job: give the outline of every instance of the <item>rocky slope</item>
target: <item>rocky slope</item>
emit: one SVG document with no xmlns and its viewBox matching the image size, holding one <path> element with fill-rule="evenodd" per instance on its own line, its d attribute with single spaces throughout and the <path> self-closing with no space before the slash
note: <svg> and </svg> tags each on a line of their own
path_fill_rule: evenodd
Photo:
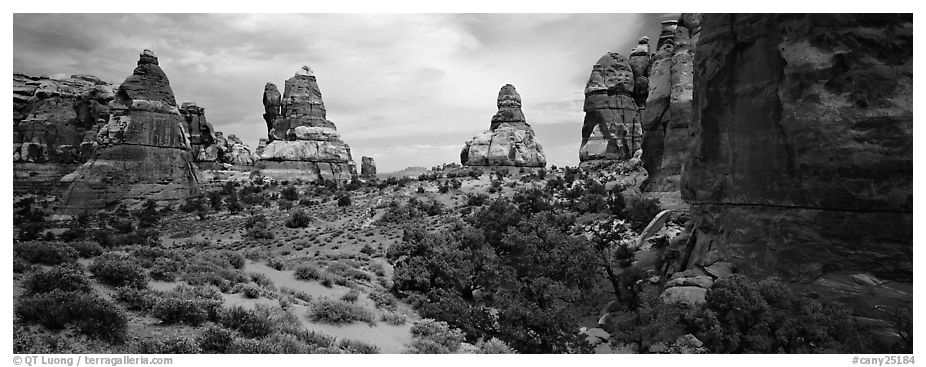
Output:
<svg viewBox="0 0 926 367">
<path fill-rule="evenodd" d="M 862 301 L 871 290 L 891 282 L 912 282 L 913 181 L 912 16 L 883 14 L 849 15 L 745 15 L 705 15 L 694 61 L 694 99 L 689 148 L 680 180 L 683 198 L 691 203 L 695 229 L 686 265 L 693 268 L 728 260 L 741 272 L 758 277 L 777 275 L 787 280 L 809 282 L 816 292 Z M 910 297 L 901 291 L 878 291 L 871 303 L 888 302 L 884 296 Z"/>
<path fill-rule="evenodd" d="M 461 152 L 461 164 L 471 166 L 505 166 L 528 167 L 545 167 L 546 161 L 542 146 L 535 136 L 534 131 L 527 122 L 521 109 L 521 97 L 513 85 L 507 84 L 500 89 L 497 100 L 498 111 L 492 118 L 489 130 L 478 135 L 466 142 Z"/>
<path fill-rule="evenodd" d="M 641 148 L 642 135 L 641 120 L 645 107 L 646 95 L 648 88 L 649 53 L 648 38 L 642 37 L 629 59 L 618 53 L 610 52 L 600 58 L 593 68 L 586 86 L 584 110 L 586 114 L 583 124 L 581 145 L 579 154 L 580 162 L 596 160 L 626 160 L 632 158 L 635 152 Z"/>
<path fill-rule="evenodd" d="M 98 148 L 96 156 L 61 181 L 71 183 L 64 195 L 60 209 L 61 214 L 74 214 L 98 209 L 120 202 L 130 203 L 151 199 L 162 203 L 175 204 L 179 201 L 200 194 L 200 174 L 191 151 L 190 140 L 185 121 L 178 108 L 167 77 L 159 66 L 157 57 L 148 49 L 142 53 L 133 73 L 120 86 L 111 105 L 112 114 L 108 123 L 100 128 L 97 138 Z"/>
<path fill-rule="evenodd" d="M 263 175 L 280 179 L 297 179 L 315 180 L 322 178 L 343 181 L 348 180 L 357 172 L 352 159 L 349 146 L 341 140 L 334 123 L 326 119 L 326 112 L 316 77 L 309 67 L 305 67 L 285 82 L 285 89 L 281 98 L 275 84 L 269 83 L 265 86 L 263 101 L 265 108 L 264 118 L 268 128 L 268 143 L 258 147 L 259 165 Z"/>
</svg>

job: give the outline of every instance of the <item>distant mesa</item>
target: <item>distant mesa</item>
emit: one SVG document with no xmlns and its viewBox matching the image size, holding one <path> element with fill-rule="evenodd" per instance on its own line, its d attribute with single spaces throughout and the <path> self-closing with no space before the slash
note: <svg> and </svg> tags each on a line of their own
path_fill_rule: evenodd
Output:
<svg viewBox="0 0 926 367">
<path fill-rule="evenodd" d="M 146 50 L 140 55 L 138 63 L 132 74 L 120 85 L 110 106 L 111 115 L 107 123 L 101 127 L 97 135 L 97 154 L 61 181 L 70 183 L 62 199 L 61 214 L 75 214 L 95 211 L 108 205 L 120 202 L 137 202 L 152 199 L 161 204 L 167 203 L 171 204 L 201 194 L 199 184 L 201 175 L 191 152 L 190 136 L 186 123 L 177 106 L 168 78 L 158 64 L 158 60 L 153 52 Z"/>
<path fill-rule="evenodd" d="M 507 84 L 500 88 L 497 100 L 498 111 L 491 119 L 490 129 L 474 137 L 466 142 L 461 152 L 461 164 L 469 166 L 503 166 L 526 167 L 545 167 L 546 161 L 541 144 L 536 138 L 533 130 L 526 120 L 521 108 L 521 97 L 513 85 Z"/>
<path fill-rule="evenodd" d="M 293 179 L 316 180 L 320 178 L 342 181 L 349 180 L 356 172 L 349 146 L 341 140 L 334 123 L 326 119 L 326 111 L 314 72 L 305 65 L 291 78 L 285 81 L 285 88 L 282 96 L 274 83 L 267 83 L 264 88 L 263 101 L 265 112 L 263 116 L 268 130 L 267 144 L 262 141 L 257 149 L 259 158 L 258 165 L 265 176 L 281 179 Z"/>
</svg>

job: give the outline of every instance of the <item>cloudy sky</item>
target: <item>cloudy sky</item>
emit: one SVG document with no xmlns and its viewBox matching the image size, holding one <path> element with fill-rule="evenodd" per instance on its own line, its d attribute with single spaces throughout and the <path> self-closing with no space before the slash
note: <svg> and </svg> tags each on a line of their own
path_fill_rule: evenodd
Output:
<svg viewBox="0 0 926 367">
<path fill-rule="evenodd" d="M 314 68 L 328 113 L 359 164 L 360 156 L 374 156 L 380 172 L 458 161 L 462 143 L 488 128 L 499 88 L 506 83 L 514 84 L 522 97 L 524 113 L 543 144 L 550 164 L 577 165 L 582 119 L 582 92 L 593 63 L 607 51 L 629 52 L 641 35 L 649 36 L 654 47 L 660 21 L 677 18 L 669 14 L 189 14 L 13 14 L 13 70 L 31 75 L 91 74 L 118 85 L 131 73 L 142 49 L 154 50 L 169 78 L 178 103 L 194 101 L 206 109 L 207 120 L 226 134 L 236 134 L 253 148 L 266 133 L 261 98 L 265 82 L 273 82 L 280 86 L 304 64 Z"/>
</svg>

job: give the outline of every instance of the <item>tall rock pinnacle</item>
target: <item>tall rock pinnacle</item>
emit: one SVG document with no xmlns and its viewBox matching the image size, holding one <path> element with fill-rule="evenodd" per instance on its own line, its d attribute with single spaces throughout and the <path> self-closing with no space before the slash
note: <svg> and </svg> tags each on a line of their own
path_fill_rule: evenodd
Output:
<svg viewBox="0 0 926 367">
<path fill-rule="evenodd" d="M 491 119 L 490 130 L 475 136 L 472 140 L 467 141 L 461 153 L 461 163 L 470 166 L 506 166 L 529 167 L 543 167 L 547 164 L 541 144 L 537 141 L 533 130 L 527 122 L 521 109 L 521 97 L 513 85 L 507 84 L 500 89 L 497 100 L 498 111 Z"/>
<path fill-rule="evenodd" d="M 185 120 L 180 113 L 167 77 L 158 64 L 158 58 L 153 52 L 146 50 L 141 53 L 135 70 L 120 86 L 111 105 L 112 113 L 108 123 L 101 128 L 97 135 L 98 150 L 95 157 L 84 164 L 74 172 L 64 177 L 62 181 L 71 183 L 64 195 L 61 209 L 63 214 L 74 214 L 98 209 L 110 204 L 120 202 L 131 204 L 150 199 L 163 203 L 172 203 L 200 194 L 200 174 L 190 151 L 190 142 Z"/>
</svg>

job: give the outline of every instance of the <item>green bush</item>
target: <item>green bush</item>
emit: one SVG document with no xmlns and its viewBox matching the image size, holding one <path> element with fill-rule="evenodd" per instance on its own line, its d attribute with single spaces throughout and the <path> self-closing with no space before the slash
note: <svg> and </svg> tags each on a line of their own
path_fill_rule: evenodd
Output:
<svg viewBox="0 0 926 367">
<path fill-rule="evenodd" d="M 197 339 L 199 347 L 206 353 L 223 353 L 227 352 L 234 338 L 233 332 L 231 330 L 215 325 L 210 325 L 201 332 Z"/>
<path fill-rule="evenodd" d="M 88 258 L 101 255 L 103 252 L 103 248 L 97 243 L 89 241 L 74 241 L 67 244 L 75 250 L 79 257 L 84 258 Z"/>
<path fill-rule="evenodd" d="M 852 353 L 863 349 L 866 341 L 859 324 L 844 306 L 794 295 L 788 286 L 773 278 L 756 282 L 738 274 L 730 277 L 719 279 L 706 294 L 704 305 L 692 315 L 688 322 L 708 350 L 715 353 Z"/>
<path fill-rule="evenodd" d="M 289 228 L 304 228 L 309 226 L 312 221 L 312 217 L 307 214 L 304 210 L 300 209 L 295 210 L 285 222 L 285 226 Z"/>
<path fill-rule="evenodd" d="M 126 337 L 127 318 L 123 311 L 96 294 L 82 291 L 70 292 L 59 290 L 53 290 L 49 292 L 21 296 L 16 304 L 15 315 L 25 322 L 36 322 L 55 331 L 74 324 L 80 332 L 93 338 L 114 342 L 122 342 Z"/>
<path fill-rule="evenodd" d="M 206 307 L 206 302 L 196 300 L 177 297 L 165 297 L 156 301 L 153 306 L 151 312 L 153 316 L 161 320 L 166 324 L 179 324 L 198 325 L 204 322 L 208 319 L 208 311 Z"/>
<path fill-rule="evenodd" d="M 444 348 L 450 352 L 456 351 L 464 340 L 464 335 L 458 328 L 451 329 L 446 322 L 429 319 L 422 319 L 414 324 L 411 329 L 412 338 L 432 342 Z M 421 346 L 427 346 L 427 342 Z"/>
<path fill-rule="evenodd" d="M 624 203 L 625 201 L 624 217 L 631 223 L 631 227 L 635 232 L 642 232 L 649 223 L 660 211 L 659 200 L 654 198 L 644 198 L 636 196 L 631 196 L 629 199 L 625 198 Z"/>
<path fill-rule="evenodd" d="M 379 354 L 379 347 L 370 344 L 355 340 L 343 339 L 337 344 L 341 349 L 348 353 L 355 354 Z"/>
<path fill-rule="evenodd" d="M 91 274 L 103 283 L 116 287 L 127 286 L 138 288 L 143 288 L 147 287 L 147 282 L 145 273 L 138 262 L 133 258 L 125 255 L 114 253 L 107 253 L 95 259 L 89 267 Z"/>
<path fill-rule="evenodd" d="M 324 300 L 320 300 L 312 305 L 308 313 L 308 317 L 313 321 L 334 324 L 343 324 L 358 321 L 374 324 L 375 321 L 373 312 L 361 306 L 342 301 Z"/>
<path fill-rule="evenodd" d="M 168 337 L 143 339 L 137 343 L 135 353 L 150 354 L 195 354 L 202 353 L 203 351 L 196 339 L 183 336 L 166 336 Z"/>
<path fill-rule="evenodd" d="M 407 321 L 407 316 L 399 313 L 387 310 L 382 313 L 381 319 L 389 324 L 394 325 L 404 325 Z"/>
<path fill-rule="evenodd" d="M 54 265 L 66 262 L 72 262 L 76 260 L 77 256 L 77 252 L 70 246 L 61 242 L 37 241 L 30 241 L 26 242 L 18 242 L 13 244 L 13 254 L 31 263 Z"/>
<path fill-rule="evenodd" d="M 378 290 L 368 294 L 368 297 L 373 300 L 377 308 L 394 311 L 397 305 L 397 301 L 395 297 L 391 294 L 385 291 Z"/>
<path fill-rule="evenodd" d="M 294 278 L 301 280 L 316 280 L 320 278 L 321 272 L 318 268 L 313 265 L 308 264 L 304 264 L 297 267 L 294 273 Z"/>
<path fill-rule="evenodd" d="M 257 284 L 251 283 L 246 283 L 242 288 L 241 292 L 244 297 L 251 299 L 261 298 L 261 288 Z"/>
<path fill-rule="evenodd" d="M 352 204 L 351 199 L 349 195 L 343 195 L 337 198 L 337 205 L 340 207 L 350 206 Z"/>
<path fill-rule="evenodd" d="M 514 354 L 517 352 L 510 348 L 507 344 L 501 340 L 496 338 L 492 338 L 488 340 L 479 340 L 476 345 L 479 354 Z"/>
<path fill-rule="evenodd" d="M 90 281 L 79 264 L 62 264 L 47 269 L 37 268 L 24 275 L 22 286 L 26 293 L 45 293 L 57 289 L 66 292 L 77 291 L 86 292 L 91 290 L 91 285 Z"/>
<path fill-rule="evenodd" d="M 152 279 L 169 282 L 173 282 L 182 268 L 182 263 L 168 258 L 157 258 L 149 270 L 149 275 Z"/>
<path fill-rule="evenodd" d="M 359 291 L 355 289 L 351 289 L 351 290 L 344 294 L 340 299 L 343 301 L 349 302 L 350 303 L 354 303 L 358 300 L 359 296 Z"/>
<path fill-rule="evenodd" d="M 130 287 L 120 287 L 116 289 L 115 299 L 123 304 L 127 309 L 137 311 L 147 312 L 151 310 L 155 304 L 162 296 L 161 292 L 149 289 L 141 289 Z"/>
<path fill-rule="evenodd" d="M 226 328 L 235 329 L 243 335 L 250 338 L 260 338 L 269 335 L 280 327 L 275 320 L 271 311 L 258 304 L 253 311 L 237 306 L 225 310 L 221 315 L 219 319 L 220 324 Z"/>
</svg>

